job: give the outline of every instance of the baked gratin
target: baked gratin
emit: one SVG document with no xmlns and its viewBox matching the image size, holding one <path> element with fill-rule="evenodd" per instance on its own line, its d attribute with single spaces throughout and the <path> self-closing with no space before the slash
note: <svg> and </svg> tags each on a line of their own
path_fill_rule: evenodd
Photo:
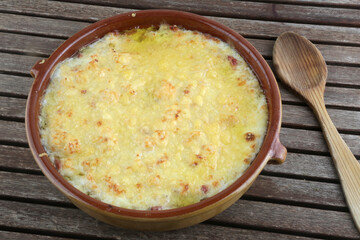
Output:
<svg viewBox="0 0 360 240">
<path fill-rule="evenodd" d="M 115 32 L 109 33 L 99 40 L 81 49 L 77 55 L 58 64 L 51 76 L 51 81 L 41 101 L 40 126 L 41 140 L 47 154 L 62 176 L 78 189 L 90 196 L 109 204 L 130 209 L 147 210 L 171 209 L 195 203 L 214 195 L 227 187 L 242 175 L 256 155 L 260 148 L 267 129 L 268 110 L 265 96 L 257 79 L 242 57 L 228 44 L 212 36 L 164 24 L 158 28 L 134 29 L 123 33 Z"/>
</svg>

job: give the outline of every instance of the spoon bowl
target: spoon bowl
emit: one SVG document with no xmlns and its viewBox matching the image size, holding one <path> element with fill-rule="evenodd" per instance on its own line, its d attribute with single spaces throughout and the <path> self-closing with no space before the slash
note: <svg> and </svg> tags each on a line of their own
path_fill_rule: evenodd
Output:
<svg viewBox="0 0 360 240">
<path fill-rule="evenodd" d="M 307 39 L 293 32 L 285 32 L 279 36 L 275 43 L 273 51 L 273 59 L 275 70 L 282 81 L 304 98 L 313 110 L 317 117 L 321 126 L 333 160 L 339 176 L 346 200 L 355 223 L 356 227 L 360 232 L 360 164 L 356 159 L 338 132 L 330 118 L 326 110 L 323 96 L 324 96 L 325 85 L 327 76 L 327 69 L 325 61 L 319 50 Z"/>
<path fill-rule="evenodd" d="M 319 50 L 308 40 L 293 32 L 285 32 L 278 37 L 273 53 L 275 66 L 278 73 L 284 82 L 297 92 L 316 87 L 325 84 L 328 72 L 325 61 Z M 291 46 L 297 46 L 295 47 L 289 47 Z"/>
</svg>

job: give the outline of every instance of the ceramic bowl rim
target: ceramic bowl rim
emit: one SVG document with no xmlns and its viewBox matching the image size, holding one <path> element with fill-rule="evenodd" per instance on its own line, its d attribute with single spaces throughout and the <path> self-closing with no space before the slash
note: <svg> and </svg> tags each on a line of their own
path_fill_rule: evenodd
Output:
<svg viewBox="0 0 360 240">
<path fill-rule="evenodd" d="M 62 192 L 70 198 L 74 198 L 86 205 L 92 207 L 114 214 L 123 216 L 139 218 L 163 218 L 174 217 L 195 212 L 210 206 L 247 187 L 249 179 L 256 177 L 259 171 L 274 154 L 274 148 L 278 140 L 281 121 L 281 100 L 279 90 L 274 76 L 269 66 L 259 52 L 246 40 L 240 35 L 233 30 L 219 23 L 205 17 L 182 11 L 160 10 L 145 10 L 125 13 L 108 18 L 92 24 L 75 34 L 63 43 L 42 65 L 37 64 L 32 71 L 33 75 L 36 75 L 34 83 L 30 91 L 27 103 L 25 120 L 26 130 L 29 145 L 33 155 L 37 163 L 47 178 Z M 50 72 L 59 60 L 61 55 L 69 49 L 74 43 L 108 25 L 116 21 L 134 17 L 140 18 L 146 16 L 176 16 L 180 19 L 185 18 L 192 21 L 198 21 L 199 23 L 208 25 L 218 31 L 224 32 L 240 43 L 255 59 L 267 79 L 259 79 L 260 82 L 267 81 L 269 85 L 267 99 L 271 101 L 271 106 L 269 106 L 269 123 L 267 132 L 262 146 L 258 154 L 244 174 L 228 187 L 215 195 L 204 200 L 184 207 L 157 211 L 128 209 L 114 206 L 95 199 L 83 193 L 74 187 L 60 175 L 47 156 L 38 156 L 45 151 L 41 144 L 38 127 L 38 122 L 39 102 L 42 95 L 41 85 L 50 76 Z"/>
</svg>

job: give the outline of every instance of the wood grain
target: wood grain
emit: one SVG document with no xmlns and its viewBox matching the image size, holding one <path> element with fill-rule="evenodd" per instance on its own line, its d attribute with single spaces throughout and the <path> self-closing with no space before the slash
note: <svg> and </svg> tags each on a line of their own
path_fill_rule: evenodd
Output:
<svg viewBox="0 0 360 240">
<path fill-rule="evenodd" d="M 26 98 L 27 96 L 33 81 L 33 78 L 29 76 L 30 77 L 24 77 L 6 74 L 0 74 L 0 94 L 20 97 Z"/>
<path fill-rule="evenodd" d="M 13 98 L 9 97 L 4 97 L 0 96 L 0 117 L 15 118 L 20 119 L 24 119 L 25 114 L 26 100 L 26 99 Z"/>
<path fill-rule="evenodd" d="M 333 6 L 337 7 L 356 8 L 360 8 L 360 2 L 357 0 L 259 0 L 263 2 L 274 3 L 280 3 L 293 4 L 304 5 L 323 6 Z"/>
<path fill-rule="evenodd" d="M 286 201 L 287 203 L 305 205 L 320 206 L 323 208 L 346 208 L 346 204 L 341 192 L 341 188 L 339 184 L 319 182 L 306 180 L 292 179 L 270 176 L 259 176 L 251 188 L 243 197 L 259 198 L 263 201 L 282 202 Z M 28 201 L 38 201 L 42 202 L 47 201 L 55 203 L 69 204 L 70 203 L 65 196 L 58 191 L 44 176 L 34 175 L 21 173 L 5 172 L 0 171 L 0 179 L 4 179 L 0 183 L 0 196 L 8 198 L 15 197 L 25 199 Z"/>
<path fill-rule="evenodd" d="M 20 122 L 14 122 L 10 121 L 0 120 L 0 130 L 1 134 L 0 137 L 0 141 L 7 142 L 16 143 L 14 144 L 19 143 L 23 145 L 27 145 L 26 133 L 25 132 L 25 124 Z"/>
<path fill-rule="evenodd" d="M 344 43 L 349 44 L 360 45 L 358 41 L 360 34 L 360 29 L 355 27 L 324 26 L 320 25 L 290 23 L 254 20 L 228 18 L 214 17 L 208 17 L 227 26 L 228 26 L 246 37 L 259 38 L 275 38 L 284 31 L 294 31 L 304 36 L 313 41 L 327 43 L 335 43 L 340 44 Z M 68 20 L 54 19 L 22 15 L 1 13 L 0 18 L 0 30 L 18 33 L 28 33 L 32 35 L 36 34 L 38 35 L 54 37 L 67 38 L 88 25 L 90 23 Z M 99 9 L 89 16 L 94 16 L 95 14 L 99 14 L 99 20 L 116 14 L 104 12 L 103 13 L 101 8 L 96 8 Z M 82 13 L 80 11 L 75 11 L 77 16 Z M 65 15 L 66 13 L 65 9 L 60 12 Z M 117 9 L 118 13 L 122 13 L 121 9 Z M 126 9 L 126 12 L 131 11 L 131 9 Z"/>
<path fill-rule="evenodd" d="M 317 94 L 313 92 L 309 94 L 308 98 L 320 122 L 328 145 L 338 173 L 349 208 L 359 232 L 360 230 L 360 163 L 358 162 L 349 148 L 341 137 L 326 111 L 322 95 L 324 90 L 319 89 Z"/>
<path fill-rule="evenodd" d="M 28 13 L 54 17 L 69 17 L 66 14 L 60 15 L 62 13 L 72 14 L 71 18 L 78 19 L 88 18 L 93 15 L 97 16 L 100 9 L 113 14 L 121 7 L 139 9 L 174 9 L 193 12 L 203 15 L 221 16 L 250 19 L 256 19 L 277 21 L 296 22 L 332 25 L 355 26 L 360 26 L 360 11 L 356 9 L 342 9 L 342 14 L 338 16 L 338 9 L 322 7 L 304 6 L 291 6 L 284 4 L 272 4 L 259 2 L 237 1 L 226 1 L 210 0 L 204 1 L 200 5 L 197 1 L 185 0 L 179 1 L 163 0 L 159 1 L 153 0 L 146 0 L 134 1 L 128 0 L 124 1 L 108 0 L 72 0 L 67 3 L 42 1 L 38 0 L 39 3 L 35 5 L 25 1 L 19 1 L 3 0 L 0 6 L 5 10 L 18 13 Z M 91 4 L 100 5 L 114 6 L 118 8 L 91 5 Z M 80 4 L 75 4 L 69 2 L 79 2 Z M 122 8 L 121 11 L 127 11 Z M 21 10 L 18 8 L 20 4 Z M 75 9 L 79 10 L 76 13 Z"/>
<path fill-rule="evenodd" d="M 192 239 L 206 236 L 214 239 L 223 238 L 225 233 L 225 238 L 241 238 L 242 229 L 226 228 L 201 224 L 188 228 L 180 230 L 160 233 L 147 233 L 123 230 L 111 226 L 100 222 L 93 219 L 84 213 L 77 209 L 50 206 L 9 201 L 0 201 L 0 209 L 3 214 L 0 217 L 0 222 L 5 223 L 9 227 L 23 228 L 35 230 L 50 230 L 54 232 L 63 232 L 83 234 L 87 236 L 92 236 L 118 238 L 125 238 L 164 237 L 174 239 L 181 239 L 187 236 Z M 348 213 L 342 212 L 290 206 L 252 201 L 240 200 L 227 210 L 214 218 L 209 222 L 220 222 L 234 224 L 245 227 L 252 227 L 266 229 L 274 229 L 271 231 L 285 231 L 297 234 L 301 233 L 332 237 L 347 238 L 355 239 L 360 237 L 359 233 L 355 229 Z M 254 236 L 261 238 L 270 236 L 262 235 L 262 232 L 254 231 L 252 236 L 247 237 L 252 240 Z M 281 236 L 277 239 L 290 239 L 289 235 Z"/>
<path fill-rule="evenodd" d="M 256 236 L 263 239 L 287 239 L 291 238 L 300 239 L 308 239 L 303 237 L 270 232 L 252 230 L 237 228 L 217 226 L 216 225 L 202 224 L 180 230 L 154 233 L 148 232 L 132 231 L 120 229 L 98 221 L 94 219 L 77 209 L 56 207 L 36 204 L 22 203 L 10 201 L 0 201 L 0 209 L 3 213 L 0 217 L 0 222 L 5 223 L 6 226 L 27 229 L 34 231 L 49 231 L 60 234 L 73 234 L 82 235 L 84 238 L 89 237 L 93 237 L 117 239 L 148 239 L 152 238 L 159 239 L 208 239 L 234 239 L 238 238 L 245 239 L 252 239 Z M 340 214 L 339 218 L 344 218 L 346 225 L 346 214 Z M 354 235 L 351 231 L 348 235 Z"/>
<path fill-rule="evenodd" d="M 19 147 L 12 146 L 0 145 L 0 169 L 9 169 L 9 168 L 13 169 L 17 169 L 19 171 L 23 171 L 40 172 L 40 170 L 33 157 L 29 148 Z"/>
<path fill-rule="evenodd" d="M 43 37 L 28 35 L 9 33 L 0 32 L 0 38 L 2 39 L 2 43 L 0 46 L 0 50 L 10 52 L 23 53 L 21 54 L 43 55 L 47 57 L 58 47 L 64 42 L 64 40 L 55 38 Z"/>
<path fill-rule="evenodd" d="M 241 199 L 222 213 L 214 217 L 212 220 L 227 223 L 251 226 L 261 226 L 268 229 L 297 232 L 305 232 L 309 234 L 320 235 L 324 237 L 331 237 L 341 239 L 345 238 L 360 239 L 360 234 L 356 229 L 352 221 L 350 214 L 346 212 L 323 210 L 312 208 L 298 207 L 279 204 L 242 200 Z"/>
<path fill-rule="evenodd" d="M 320 126 L 316 118 L 310 108 L 306 106 L 302 106 L 283 104 L 282 106 L 283 110 L 282 121 L 283 126 L 291 127 L 304 128 L 315 128 L 320 130 Z M 351 111 L 339 109 L 328 109 L 328 112 L 335 125 L 339 131 L 344 131 L 360 133 L 360 111 Z"/>
<path fill-rule="evenodd" d="M 328 64 L 328 75 L 325 99 L 330 116 L 355 154 L 360 158 L 360 80 L 360 2 L 356 0 L 281 0 L 222 1 L 216 0 L 194 1 L 144 0 L 136 1 L 96 0 L 38 1 L 4 0 L 0 3 L 0 116 L 0 208 L 0 239 L 73 239 L 217 239 L 310 239 L 314 238 L 331 239 L 360 239 L 346 206 L 340 187 L 338 176 L 317 122 L 307 106 L 302 105 L 304 101 L 280 85 L 283 101 L 283 126 L 280 139 L 290 150 L 284 165 L 268 165 L 243 198 L 235 203 L 231 208 L 207 222 L 183 230 L 161 233 L 146 233 L 123 230 L 98 222 L 70 205 L 69 201 L 51 185 L 41 173 L 26 145 L 24 123 L 9 120 L 23 121 L 26 97 L 33 81 L 28 72 L 37 60 L 48 56 L 67 38 L 91 23 L 107 17 L 141 8 L 165 8 L 183 10 L 203 14 L 232 28 L 246 37 L 255 46 L 271 65 L 272 49 L 276 36 L 285 31 L 294 31 L 317 43 Z"/>
<path fill-rule="evenodd" d="M 325 84 L 327 76 L 327 70 L 325 62 L 319 50 L 310 41 L 303 37 L 292 32 L 288 32 L 279 36 L 274 46 L 274 64 L 279 75 L 282 81 L 306 99 L 307 103 L 311 106 L 320 123 L 328 146 L 340 179 L 348 206 L 355 222 L 356 227 L 360 232 L 360 164 L 338 132 L 327 112 L 324 101 Z"/>
<path fill-rule="evenodd" d="M 356 110 L 360 110 L 360 89 L 348 88 L 343 88 L 328 86 L 325 90 L 325 94 L 324 99 L 327 107 L 339 107 Z M 301 102 L 304 103 L 303 99 L 295 94 L 281 83 L 278 83 L 281 94 L 282 101 L 293 103 L 297 103 Z"/>
<path fill-rule="evenodd" d="M 307 154 L 298 153 L 294 153 L 288 152 L 287 158 L 285 162 L 281 166 L 273 165 L 266 165 L 262 173 L 267 174 L 289 176 L 289 177 L 294 176 L 298 177 L 299 179 L 304 178 L 320 179 L 322 181 L 337 181 L 338 177 L 332 160 L 330 156 L 319 156 Z"/>
<path fill-rule="evenodd" d="M 287 128 L 283 127 L 280 132 L 280 139 L 283 144 L 291 151 L 295 150 L 299 152 L 304 151 L 309 151 L 315 153 L 329 153 L 325 140 L 322 134 L 323 133 L 319 131 L 315 131 L 300 129 L 295 129 Z M 347 143 L 351 150 L 356 156 L 360 156 L 360 136 L 358 135 L 345 134 L 341 134 L 342 137 L 346 143 Z"/>
<path fill-rule="evenodd" d="M 8 72 L 12 73 L 21 74 L 27 75 L 27 77 L 30 76 L 30 70 L 37 61 L 43 59 L 43 57 L 39 57 L 23 55 L 4 53 L 0 52 L 0 71 Z"/>
<path fill-rule="evenodd" d="M 0 31 L 8 31 L 18 33 L 25 33 L 33 35 L 35 34 L 45 36 L 56 37 L 65 39 L 74 34 L 83 28 L 89 25 L 89 23 L 65 20 L 45 18 L 29 16 L 22 15 L 1 13 L 0 16 Z"/>
<path fill-rule="evenodd" d="M 35 234 L 23 233 L 15 232 L 1 231 L 0 229 L 0 239 L 22 240 L 73 240 L 76 238 L 66 238 L 50 236 L 46 236 Z"/>
</svg>

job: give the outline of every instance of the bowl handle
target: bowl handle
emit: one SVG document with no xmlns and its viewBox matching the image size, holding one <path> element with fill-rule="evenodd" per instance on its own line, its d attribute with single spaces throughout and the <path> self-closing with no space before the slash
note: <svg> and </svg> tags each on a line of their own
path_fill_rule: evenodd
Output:
<svg viewBox="0 0 360 240">
<path fill-rule="evenodd" d="M 272 149 L 272 154 L 270 158 L 269 159 L 268 164 L 281 164 L 285 161 L 287 153 L 287 149 L 281 144 L 278 137 L 274 143 L 273 144 Z"/>
<path fill-rule="evenodd" d="M 41 70 L 44 66 L 44 64 L 46 61 L 46 59 L 42 59 L 42 60 L 37 61 L 30 71 L 30 73 L 32 76 L 32 77 L 36 79 L 36 78 Z"/>
</svg>

